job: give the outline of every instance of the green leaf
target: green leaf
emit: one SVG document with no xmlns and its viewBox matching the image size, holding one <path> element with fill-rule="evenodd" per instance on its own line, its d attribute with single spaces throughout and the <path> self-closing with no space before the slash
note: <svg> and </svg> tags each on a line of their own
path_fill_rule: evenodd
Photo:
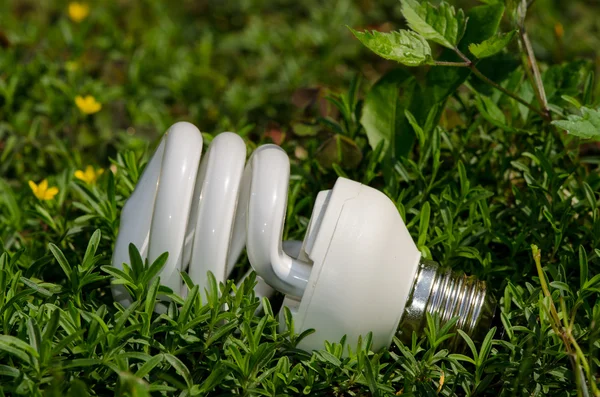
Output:
<svg viewBox="0 0 600 397">
<path fill-rule="evenodd" d="M 0 365 L 0 376 L 6 376 L 15 377 L 15 378 L 19 376 L 21 372 L 19 370 L 9 366 L 5 365 Z"/>
<path fill-rule="evenodd" d="M 465 332 L 460 329 L 457 330 L 457 331 L 463 339 L 468 346 L 471 351 L 473 355 L 474 361 L 477 362 L 479 361 L 479 354 L 472 339 Z"/>
<path fill-rule="evenodd" d="M 144 263 L 138 250 L 136 246 L 131 242 L 128 247 L 129 256 L 130 260 L 130 264 L 133 272 L 133 277 L 136 281 L 140 278 L 143 273 L 144 269 Z"/>
<path fill-rule="evenodd" d="M 99 244 L 101 237 L 101 232 L 98 228 L 93 234 L 89 241 L 84 257 L 82 264 L 83 268 L 89 268 L 94 262 L 93 260 Z"/>
<path fill-rule="evenodd" d="M 37 351 L 32 346 L 20 339 L 13 336 L 7 335 L 0 335 L 0 350 L 4 350 L 15 355 L 23 360 L 28 362 L 29 360 L 28 354 L 32 355 L 33 357 L 38 358 L 39 356 Z"/>
<path fill-rule="evenodd" d="M 477 365 L 482 366 L 484 362 L 487 358 L 491 351 L 492 347 L 492 339 L 496 332 L 496 327 L 492 327 L 488 332 L 481 345 L 478 357 L 477 356 L 478 361 Z"/>
<path fill-rule="evenodd" d="M 341 362 L 338 358 L 328 351 L 323 350 L 321 351 L 316 351 L 315 350 L 314 355 L 318 357 L 321 361 L 329 363 L 336 367 L 340 367 L 341 366 Z"/>
<path fill-rule="evenodd" d="M 442 2 L 437 8 L 426 2 L 421 4 L 416 0 L 402 0 L 402 12 L 410 28 L 425 38 L 451 49 L 455 47 L 463 36 L 466 25 L 466 19 L 463 11 L 460 8 L 457 13 L 452 5 L 451 7 L 447 2 Z"/>
<path fill-rule="evenodd" d="M 416 120 L 414 116 L 410 111 L 409 109 L 405 109 L 404 114 L 416 135 L 420 145 L 423 145 L 425 141 L 425 133 L 424 131 L 421 127 Z"/>
<path fill-rule="evenodd" d="M 109 200 L 111 211 L 111 215 L 114 216 L 116 215 L 116 202 L 115 185 L 114 174 L 111 172 L 107 172 L 108 176 L 107 183 L 107 196 Z"/>
<path fill-rule="evenodd" d="M 194 393 L 200 394 L 207 393 L 211 392 L 231 371 L 231 369 L 225 365 L 221 363 L 217 363 L 215 368 L 212 369 L 209 376 L 205 379 L 203 381 L 201 385 L 196 385 L 192 387 L 191 392 Z M 191 395 L 197 395 L 193 394 Z"/>
<path fill-rule="evenodd" d="M 406 30 L 402 30 L 386 33 L 376 31 L 368 32 L 359 32 L 350 28 L 353 34 L 368 48 L 375 53 L 383 58 L 395 61 L 408 66 L 419 66 L 425 64 L 432 64 L 431 48 L 425 39 L 416 33 Z"/>
<path fill-rule="evenodd" d="M 62 362 L 61 364 L 61 368 L 63 369 L 72 368 L 78 368 L 99 365 L 103 363 L 100 359 L 90 358 L 81 358 L 79 359 L 67 360 Z"/>
<path fill-rule="evenodd" d="M 463 38 L 460 43 L 459 47 L 463 52 L 467 51 L 470 44 L 480 42 L 483 40 L 487 40 L 497 34 L 500 23 L 504 14 L 505 8 L 501 2 L 492 4 L 477 6 L 469 9 L 467 15 L 469 23 L 467 27 Z"/>
<path fill-rule="evenodd" d="M 379 396 L 380 394 L 377 385 L 377 374 L 368 356 L 365 352 L 361 352 L 360 354 L 362 357 L 363 366 L 362 370 L 365 377 L 367 381 L 367 384 L 373 396 Z"/>
<path fill-rule="evenodd" d="M 89 396 L 89 394 L 87 390 L 86 383 L 84 382 L 80 379 L 73 379 L 70 384 L 69 391 L 67 395 L 67 397 L 85 397 Z"/>
<path fill-rule="evenodd" d="M 570 134 L 586 139 L 596 137 L 600 135 L 600 110 L 596 109 L 592 109 L 585 107 L 580 107 L 581 115 L 569 115 L 566 120 L 553 121 L 552 124 L 566 131 Z"/>
<path fill-rule="evenodd" d="M 502 111 L 494 102 L 491 98 L 482 95 L 478 95 L 476 99 L 475 104 L 481 115 L 489 122 L 493 125 L 506 131 L 512 132 L 514 129 L 506 123 L 506 117 Z"/>
<path fill-rule="evenodd" d="M 231 322 L 220 327 L 206 340 L 205 345 L 206 348 L 216 341 L 227 334 L 231 333 L 234 329 L 238 328 L 238 323 L 234 321 Z"/>
<path fill-rule="evenodd" d="M 411 74 L 404 70 L 399 69 L 388 73 L 375 83 L 365 98 L 361 119 L 361 123 L 365 130 L 369 143 L 372 148 L 376 148 L 382 140 L 384 144 L 383 152 L 391 150 L 393 158 L 396 151 L 396 138 L 401 134 L 406 123 L 404 111 L 408 106 L 411 100 L 416 83 L 415 79 Z"/>
<path fill-rule="evenodd" d="M 33 318 L 29 318 L 27 321 L 27 327 L 29 342 L 32 348 L 39 354 L 41 351 L 42 339 L 40 330 L 37 324 Z"/>
<path fill-rule="evenodd" d="M 192 387 L 193 381 L 189 370 L 185 364 L 175 356 L 170 354 L 164 354 L 164 357 L 178 373 L 182 376 L 186 383 L 188 388 Z"/>
<path fill-rule="evenodd" d="M 510 43 L 514 37 L 516 31 L 514 30 L 505 34 L 500 33 L 478 44 L 470 44 L 469 47 L 470 52 L 478 58 L 484 58 L 489 57 L 498 53 Z"/>
<path fill-rule="evenodd" d="M 163 361 L 164 357 L 162 354 L 157 354 L 150 359 L 141 367 L 138 370 L 135 374 L 136 377 L 142 378 L 149 373 L 159 364 Z"/>
<path fill-rule="evenodd" d="M 52 342 L 55 334 L 58 328 L 61 314 L 60 309 L 54 309 L 52 312 L 44 330 L 42 340 L 45 342 Z"/>
<path fill-rule="evenodd" d="M 130 276 L 123 271 L 113 266 L 106 265 L 100 267 L 103 271 L 109 274 L 118 279 L 121 279 L 129 284 L 134 285 L 135 285 L 134 281 L 132 280 Z"/>
<path fill-rule="evenodd" d="M 565 101 L 569 103 L 575 107 L 575 108 L 580 109 L 582 106 L 582 104 L 575 98 L 569 95 L 564 94 L 566 95 L 561 95 L 561 98 Z"/>
<path fill-rule="evenodd" d="M 417 246 L 420 248 L 425 245 L 429 225 L 430 217 L 430 205 L 427 200 L 423 206 L 420 212 L 419 233 Z"/>
<path fill-rule="evenodd" d="M 583 97 L 583 104 L 586 105 L 591 103 L 592 101 L 593 94 L 595 85 L 595 75 L 593 71 L 589 71 L 584 84 Z"/>
<path fill-rule="evenodd" d="M 141 282 L 144 286 L 155 277 L 162 269 L 165 265 L 168 258 L 168 254 L 169 253 L 165 252 L 158 257 L 149 267 L 143 274 Z"/>
<path fill-rule="evenodd" d="M 580 245 L 579 248 L 579 257 L 580 279 L 580 286 L 583 290 L 583 288 L 588 279 L 589 270 L 588 265 L 588 261 L 587 254 L 584 247 Z"/>
<path fill-rule="evenodd" d="M 291 127 L 294 133 L 295 134 L 302 137 L 309 136 L 316 136 L 319 131 L 319 127 L 320 126 L 302 122 L 293 122 L 292 124 L 291 122 Z"/>
<path fill-rule="evenodd" d="M 71 276 L 72 269 L 69 263 L 61 250 L 55 244 L 51 243 L 49 243 L 49 248 L 52 253 L 59 264 L 63 270 L 68 279 L 70 280 Z"/>
<path fill-rule="evenodd" d="M 31 288 L 40 294 L 47 297 L 51 297 L 53 295 L 51 292 L 44 288 L 40 286 L 35 282 L 24 277 L 20 277 L 20 279 L 23 283 Z"/>
<path fill-rule="evenodd" d="M 180 312 L 179 316 L 177 320 L 178 324 L 182 325 L 186 323 L 194 304 L 197 294 L 198 296 L 199 286 L 195 285 L 190 292 L 186 298 L 185 303 Z"/>
<path fill-rule="evenodd" d="M 474 365 L 476 365 L 476 362 L 472 358 L 462 354 L 451 354 L 450 353 L 449 358 L 452 359 L 459 361 L 463 361 L 468 362 Z"/>
<path fill-rule="evenodd" d="M 145 302 L 145 312 L 148 316 L 150 319 L 153 311 L 154 311 L 159 288 L 160 286 L 160 277 L 156 277 L 153 281 L 148 290 Z"/>
<path fill-rule="evenodd" d="M 54 220 L 47 210 L 45 208 L 41 206 L 36 204 L 35 208 L 37 212 L 41 217 L 53 230 L 57 230 L 57 226 Z"/>
<path fill-rule="evenodd" d="M 469 192 L 470 186 L 469 180 L 467 174 L 466 169 L 463 162 L 460 159 L 458 163 L 459 178 L 461 193 L 462 196 L 466 197 Z"/>
</svg>

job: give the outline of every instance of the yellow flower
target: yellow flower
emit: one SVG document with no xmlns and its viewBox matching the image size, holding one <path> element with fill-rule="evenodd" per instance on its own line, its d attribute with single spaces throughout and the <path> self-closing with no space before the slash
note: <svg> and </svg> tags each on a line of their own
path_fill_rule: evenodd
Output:
<svg viewBox="0 0 600 397">
<path fill-rule="evenodd" d="M 99 112 L 102 106 L 99 102 L 98 103 L 94 97 L 89 95 L 84 97 L 78 95 L 75 98 L 75 103 L 81 112 L 85 114 L 91 114 Z"/>
<path fill-rule="evenodd" d="M 45 178 L 39 185 L 30 180 L 29 185 L 35 196 L 40 200 L 52 200 L 59 191 L 57 187 L 52 187 L 48 188 L 48 183 Z"/>
<path fill-rule="evenodd" d="M 85 3 L 71 2 L 68 7 L 68 12 L 70 19 L 77 23 L 79 23 L 87 17 L 89 13 L 89 5 Z"/>
<path fill-rule="evenodd" d="M 103 174 L 104 170 L 101 168 L 95 171 L 92 166 L 88 165 L 84 171 L 80 170 L 75 171 L 74 176 L 88 184 L 95 184 L 99 176 Z"/>
</svg>

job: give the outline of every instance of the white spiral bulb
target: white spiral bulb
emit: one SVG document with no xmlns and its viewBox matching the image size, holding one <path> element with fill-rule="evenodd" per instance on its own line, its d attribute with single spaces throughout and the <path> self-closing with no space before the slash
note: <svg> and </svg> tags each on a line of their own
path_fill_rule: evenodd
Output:
<svg viewBox="0 0 600 397">
<path fill-rule="evenodd" d="M 346 334 L 349 345 L 355 345 L 358 338 L 372 332 L 373 350 L 388 346 L 398 331 L 405 336 L 422 329 L 426 312 L 441 314 L 445 320 L 455 315 L 464 317 L 457 324 L 470 332 L 486 326 L 492 317 L 494 304 L 483 283 L 447 273 L 430 263 L 423 264 L 419 252 L 393 202 L 378 190 L 344 178 L 339 178 L 333 189 L 320 192 L 316 199 L 304 241 L 282 242 L 290 171 L 289 159 L 284 151 L 276 145 L 265 145 L 257 148 L 246 164 L 246 148 L 242 139 L 234 133 L 222 133 L 213 139 L 206 153 L 202 157 L 202 134 L 190 123 L 177 123 L 169 129 L 147 165 L 133 193 L 124 206 L 112 264 L 119 268 L 129 261 L 128 247 L 131 242 L 150 263 L 166 251 L 170 255 L 160 275 L 162 283 L 181 295 L 187 294 L 179 272 L 187 270 L 192 281 L 203 290 L 207 287 L 207 272 L 211 270 L 219 283 L 227 280 L 244 246 L 251 264 L 259 277 L 255 291 L 258 297 L 271 295 L 274 289 L 286 294 L 284 304 L 291 309 L 297 333 L 313 328 L 316 332 L 301 341 L 299 347 L 308 350 L 323 348 L 325 341 L 338 341 Z M 131 298 L 122 285 L 113 285 L 114 298 L 125 306 L 131 305 Z"/>
</svg>

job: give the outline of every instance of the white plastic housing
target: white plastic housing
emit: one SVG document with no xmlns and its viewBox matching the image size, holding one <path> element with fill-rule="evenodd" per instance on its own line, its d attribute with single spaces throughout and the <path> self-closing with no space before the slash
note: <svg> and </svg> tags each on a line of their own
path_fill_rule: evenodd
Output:
<svg viewBox="0 0 600 397">
<path fill-rule="evenodd" d="M 373 349 L 389 346 L 396 331 L 411 289 L 420 258 L 420 254 L 394 204 L 382 193 L 375 189 L 344 178 L 339 178 L 332 191 L 322 192 L 311 217 L 309 230 L 304 242 L 305 255 L 313 262 L 312 270 L 305 292 L 299 302 L 287 296 L 283 304 L 291 306 L 296 332 L 300 333 L 307 329 L 313 328 L 317 331 L 301 341 L 299 348 L 310 351 L 324 348 L 324 341 L 337 342 L 346 334 L 346 343 L 355 347 L 359 336 L 373 332 Z"/>
</svg>

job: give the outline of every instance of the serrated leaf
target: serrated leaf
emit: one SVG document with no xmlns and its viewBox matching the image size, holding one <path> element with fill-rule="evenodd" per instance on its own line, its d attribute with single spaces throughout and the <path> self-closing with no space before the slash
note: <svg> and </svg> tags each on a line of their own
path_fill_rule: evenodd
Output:
<svg viewBox="0 0 600 397">
<path fill-rule="evenodd" d="M 395 61 L 408 66 L 419 66 L 425 64 L 432 64 L 431 48 L 425 39 L 418 34 L 406 30 L 402 30 L 386 33 L 376 31 L 368 32 L 359 32 L 349 28 L 352 32 L 361 42 L 364 45 L 372 51 L 383 58 Z"/>
<path fill-rule="evenodd" d="M 592 109 L 585 107 L 580 107 L 581 115 L 569 115 L 566 120 L 553 121 L 552 124 L 560 128 L 565 130 L 570 134 L 586 139 L 596 137 L 600 135 L 600 110 L 596 109 Z"/>
<path fill-rule="evenodd" d="M 442 2 L 437 8 L 426 2 L 421 4 L 416 0 L 402 0 L 402 12 L 407 21 L 409 27 L 426 39 L 433 41 L 448 48 L 455 48 L 465 31 L 466 23 L 464 12 L 460 9 L 456 12 L 453 6 L 451 6 L 446 2 Z"/>
<path fill-rule="evenodd" d="M 515 30 L 514 30 L 505 34 L 500 33 L 478 44 L 470 44 L 469 47 L 470 52 L 479 59 L 489 57 L 498 53 L 508 45 L 512 40 L 516 32 Z"/>
</svg>

